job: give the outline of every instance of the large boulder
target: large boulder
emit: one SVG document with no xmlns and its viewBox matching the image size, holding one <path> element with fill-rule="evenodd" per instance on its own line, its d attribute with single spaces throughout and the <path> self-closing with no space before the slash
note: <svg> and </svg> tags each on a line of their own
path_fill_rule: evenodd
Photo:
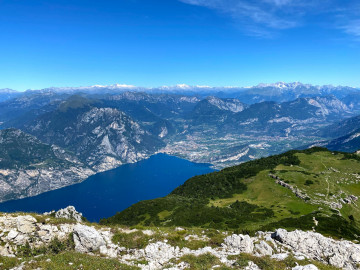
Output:
<svg viewBox="0 0 360 270">
<path fill-rule="evenodd" d="M 255 253 L 260 256 L 271 256 L 273 254 L 273 250 L 271 246 L 267 243 L 265 241 L 261 240 L 260 243 L 256 244 L 255 245 Z"/>
<path fill-rule="evenodd" d="M 234 234 L 232 235 L 227 237 L 224 241 L 225 247 L 231 251 L 235 253 L 253 253 L 254 249 L 254 242 L 252 238 L 250 236 L 246 235 L 238 235 Z"/>
<path fill-rule="evenodd" d="M 148 261 L 152 261 L 156 263 L 157 264 L 161 265 L 173 258 L 179 256 L 180 252 L 180 251 L 179 247 L 174 247 L 166 243 L 162 242 L 155 242 L 157 243 L 152 243 L 145 247 L 145 256 Z"/>
<path fill-rule="evenodd" d="M 34 232 L 36 229 L 36 224 L 37 220 L 33 217 L 29 215 L 25 215 L 27 216 L 19 216 L 16 218 L 17 226 L 17 230 L 20 232 L 25 234 Z"/>
<path fill-rule="evenodd" d="M 87 226 L 80 224 L 78 224 L 74 226 L 73 231 L 73 237 L 75 245 L 75 250 L 82 253 L 86 253 L 95 251 L 99 250 L 101 246 L 106 245 L 106 243 L 104 239 L 101 235 L 95 228 Z"/>
<path fill-rule="evenodd" d="M 283 229 L 278 229 L 272 236 L 273 238 L 287 246 L 294 252 L 303 253 L 306 257 L 323 262 L 329 262 L 329 264 L 342 269 L 354 270 L 358 269 L 357 266 L 360 262 L 360 244 L 355 244 L 349 241 L 338 241 L 325 237 L 318 233 L 309 231 L 309 232 L 297 230 L 290 232 Z"/>
</svg>

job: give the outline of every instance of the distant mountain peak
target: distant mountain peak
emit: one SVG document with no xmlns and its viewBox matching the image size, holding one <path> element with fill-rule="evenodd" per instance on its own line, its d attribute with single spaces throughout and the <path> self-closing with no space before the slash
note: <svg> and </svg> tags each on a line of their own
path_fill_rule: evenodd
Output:
<svg viewBox="0 0 360 270">
<path fill-rule="evenodd" d="M 6 88 L 2 89 L 0 89 L 0 93 L 4 94 L 9 93 L 18 93 L 18 91 L 12 89 Z"/>
<path fill-rule="evenodd" d="M 278 82 L 274 83 L 262 83 L 256 86 L 250 88 L 264 88 L 271 87 L 283 89 L 287 88 L 288 89 L 294 89 L 298 87 L 302 87 L 309 88 L 314 86 L 310 84 L 304 84 L 300 82 L 293 82 L 289 83 L 283 82 Z"/>
</svg>

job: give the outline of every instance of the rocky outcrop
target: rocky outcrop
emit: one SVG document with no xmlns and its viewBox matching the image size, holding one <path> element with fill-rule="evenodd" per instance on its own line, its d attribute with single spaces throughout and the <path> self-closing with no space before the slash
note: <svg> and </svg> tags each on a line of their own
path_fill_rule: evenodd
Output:
<svg viewBox="0 0 360 270">
<path fill-rule="evenodd" d="M 84 166 L 72 166 L 67 168 L 56 168 L 52 167 L 35 169 L 14 169 L 0 170 L 0 202 L 15 199 L 19 199 L 38 195 L 42 193 L 78 183 L 83 181 L 96 172 Z"/>
<path fill-rule="evenodd" d="M 309 258 L 323 262 L 327 262 L 331 265 L 344 269 L 348 269 L 355 270 L 360 263 L 360 244 L 355 244 L 349 241 L 336 241 L 330 238 L 325 237 L 318 233 L 312 232 L 307 232 L 296 230 L 292 232 L 288 232 L 283 229 L 279 229 L 273 234 L 273 238 L 286 246 L 292 251 L 300 252 L 305 256 Z"/>
<path fill-rule="evenodd" d="M 292 191 L 295 195 L 297 197 L 301 199 L 306 201 L 308 197 L 307 194 L 296 187 L 294 187 L 291 185 L 287 183 L 277 176 L 272 174 L 269 174 L 269 178 L 270 177 L 276 180 L 275 182 L 283 187 L 284 187 Z"/>
<path fill-rule="evenodd" d="M 225 247 L 229 250 L 236 253 L 253 253 L 254 249 L 254 240 L 252 239 L 247 235 L 235 235 L 235 234 L 225 238 L 224 243 L 224 247 Z"/>
<path fill-rule="evenodd" d="M 18 247 L 29 243 L 33 247 L 40 247 L 48 244 L 55 238 L 65 240 L 73 230 L 74 225 L 70 224 L 51 225 L 38 222 L 36 218 L 30 215 L 24 215 L 14 216 L 10 214 L 5 214 L 0 217 L 0 244 L 0 256 L 8 256 L 12 257 L 16 255 Z"/>
<path fill-rule="evenodd" d="M 44 144 L 34 137 L 19 130 L 15 129 L 0 130 L 0 202 L 8 200 L 34 196 L 44 192 L 60 188 L 80 182 L 84 180 L 96 172 L 82 163 L 74 156 L 68 152 L 54 145 Z"/>
<path fill-rule="evenodd" d="M 52 215 L 56 218 L 61 218 L 65 219 L 74 220 L 78 222 L 80 222 L 84 221 L 84 218 L 82 214 L 83 213 L 77 212 L 74 206 L 68 206 L 67 208 L 61 209 L 57 211 L 45 212 L 44 215 Z"/>
<path fill-rule="evenodd" d="M 166 238 L 160 241 L 151 238 L 155 232 L 147 230 L 141 231 L 148 236 L 150 240 L 144 248 L 138 249 L 130 249 L 122 246 L 121 242 L 116 244 L 112 241 L 114 234 L 114 228 L 95 226 L 83 223 L 71 224 L 51 224 L 50 217 L 43 216 L 19 215 L 4 214 L 0 219 L 0 256 L 17 256 L 19 246 L 29 243 L 30 247 L 39 247 L 48 245 L 55 238 L 65 240 L 72 236 L 74 243 L 77 252 L 118 259 L 122 263 L 139 267 L 144 270 L 152 270 L 163 269 L 166 264 L 172 270 L 186 269 L 190 266 L 181 260 L 182 256 L 189 255 L 198 256 L 206 254 L 210 254 L 218 258 L 221 263 L 230 267 L 234 266 L 235 260 L 230 259 L 229 255 L 238 255 L 244 253 L 257 256 L 269 256 L 277 260 L 284 260 L 291 254 L 299 261 L 306 259 L 314 260 L 335 266 L 342 269 L 355 270 L 360 262 L 360 245 L 347 241 L 337 241 L 313 232 L 296 231 L 290 232 L 280 228 L 273 233 L 258 232 L 254 237 L 239 234 L 227 235 L 221 247 L 206 247 L 193 250 L 186 247 L 182 248 L 169 244 Z M 314 264 L 296 266 L 291 270 L 314 270 L 318 269 Z M 250 260 L 246 266 L 241 269 L 256 270 L 261 268 Z M 139 231 L 117 228 L 123 233 L 133 233 Z M 194 237 L 188 237 L 184 234 L 184 242 L 193 241 Z M 195 239 L 206 239 L 206 235 L 200 235 Z M 139 261 L 146 261 L 146 264 L 138 264 Z M 161 237 L 166 237 L 165 231 Z"/>
<path fill-rule="evenodd" d="M 105 245 L 105 241 L 104 239 L 97 230 L 91 227 L 79 224 L 78 224 L 74 226 L 73 230 L 73 234 L 75 245 L 75 250 L 79 252 L 86 253 L 90 252 L 97 251 L 101 248 L 100 247 Z"/>
</svg>

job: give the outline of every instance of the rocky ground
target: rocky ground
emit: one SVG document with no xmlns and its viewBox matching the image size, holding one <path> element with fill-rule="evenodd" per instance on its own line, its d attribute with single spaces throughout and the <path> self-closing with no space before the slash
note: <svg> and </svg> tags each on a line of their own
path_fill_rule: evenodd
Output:
<svg viewBox="0 0 360 270">
<path fill-rule="evenodd" d="M 223 231 L 180 228 L 140 228 L 108 227 L 87 223 L 73 207 L 69 207 L 56 212 L 50 212 L 43 215 L 29 214 L 1 214 L 0 219 L 0 269 L 68 269 L 61 264 L 66 263 L 70 269 L 98 269 L 90 266 L 76 265 L 69 259 L 65 263 L 63 258 L 59 264 L 54 266 L 56 258 L 48 254 L 61 254 L 65 252 L 72 252 L 74 262 L 80 253 L 101 260 L 112 259 L 121 264 L 120 268 L 103 265 L 103 269 L 142 269 L 146 270 L 167 269 L 247 269 L 251 270 L 260 269 L 290 269 L 299 270 L 328 269 L 360 269 L 360 245 L 349 241 L 334 240 L 313 232 L 295 231 L 289 232 L 283 229 L 279 229 L 274 232 L 259 232 L 254 236 L 235 234 Z"/>
</svg>

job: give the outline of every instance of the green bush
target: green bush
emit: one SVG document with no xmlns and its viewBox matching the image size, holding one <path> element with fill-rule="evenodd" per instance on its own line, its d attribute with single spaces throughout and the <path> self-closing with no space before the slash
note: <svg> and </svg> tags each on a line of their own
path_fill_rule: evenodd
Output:
<svg viewBox="0 0 360 270">
<path fill-rule="evenodd" d="M 309 186 L 315 183 L 311 180 L 306 180 L 305 183 L 305 185 Z"/>
</svg>

